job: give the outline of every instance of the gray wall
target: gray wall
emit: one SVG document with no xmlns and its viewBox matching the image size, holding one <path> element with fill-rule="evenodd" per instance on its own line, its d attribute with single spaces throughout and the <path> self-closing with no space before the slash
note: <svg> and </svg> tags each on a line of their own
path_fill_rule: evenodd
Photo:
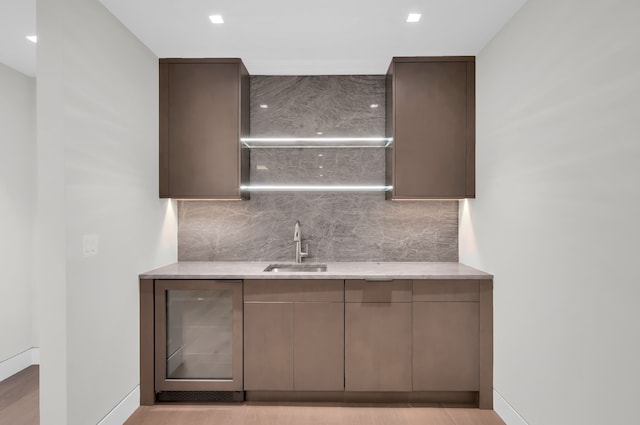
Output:
<svg viewBox="0 0 640 425">
<path fill-rule="evenodd" d="M 477 199 L 461 204 L 461 261 L 495 273 L 495 370 L 496 410 L 504 413 L 504 399 L 531 425 L 589 425 L 638 423 L 638 384 L 640 380 L 640 281 L 638 277 L 640 197 L 640 25 L 640 2 L 633 0 L 529 0 L 512 20 L 477 57 Z M 514 416 L 509 416 L 508 424 L 523 424 Z"/>
<path fill-rule="evenodd" d="M 226 261 L 243 260 L 292 261 L 294 257 L 293 229 L 296 219 L 301 221 L 303 242 L 309 244 L 310 261 L 458 261 L 458 201 L 400 202 L 384 201 L 384 193 L 252 193 L 250 201 L 238 202 L 179 201 L 178 236 L 179 261 Z M 251 76 L 251 136 L 256 137 L 382 137 L 385 125 L 384 106 L 385 101 L 384 76 Z M 384 148 L 323 148 L 319 149 L 251 149 L 251 184 L 339 184 L 384 185 Z"/>
<path fill-rule="evenodd" d="M 35 80 L 0 63 L 0 128 L 2 132 L 0 139 L 0 197 L 2 204 L 0 211 L 0 256 L 3 272 L 0 284 L 0 363 L 30 349 L 35 343 L 32 326 L 34 290 L 33 283 L 33 224 L 35 213 L 36 180 L 35 157 Z M 0 371 L 0 380 L 7 377 Z"/>
<path fill-rule="evenodd" d="M 41 345 L 40 416 L 42 425 L 122 424 L 138 405 L 139 363 L 138 273 L 175 261 L 177 254 L 174 202 L 158 199 L 158 59 L 96 0 L 37 0 L 38 21 L 37 121 L 37 268 Z M 99 235 L 98 255 L 83 257 L 83 236 L 87 234 Z"/>
</svg>

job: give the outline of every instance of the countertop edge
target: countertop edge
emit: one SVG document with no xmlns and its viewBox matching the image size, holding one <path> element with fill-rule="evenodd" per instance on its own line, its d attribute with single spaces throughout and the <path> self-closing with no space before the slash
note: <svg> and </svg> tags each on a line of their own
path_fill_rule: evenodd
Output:
<svg viewBox="0 0 640 425">
<path fill-rule="evenodd" d="M 493 275 L 466 265 L 462 263 L 422 262 L 403 263 L 363 262 L 328 263 L 329 272 L 281 272 L 275 273 L 262 271 L 270 262 L 178 262 L 140 274 L 139 279 L 188 279 L 195 280 L 214 279 L 225 280 L 258 279 L 270 280 L 285 279 L 383 279 L 387 278 L 406 279 L 459 279 L 492 280 Z M 236 267 L 237 271 L 229 272 L 228 267 Z M 374 268 L 363 273 L 362 268 Z M 332 273 L 331 268 L 340 269 Z M 402 268 L 412 269 L 403 272 Z"/>
</svg>

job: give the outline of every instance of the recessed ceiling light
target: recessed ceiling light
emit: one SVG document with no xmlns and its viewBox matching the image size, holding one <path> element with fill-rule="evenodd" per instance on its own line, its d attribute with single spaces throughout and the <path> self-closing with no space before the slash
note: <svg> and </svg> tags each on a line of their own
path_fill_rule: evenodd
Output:
<svg viewBox="0 0 640 425">
<path fill-rule="evenodd" d="M 407 21 L 405 22 L 414 23 L 420 21 L 421 15 L 420 13 L 410 13 L 407 18 Z"/>
<path fill-rule="evenodd" d="M 260 104 L 259 106 L 261 107 L 259 108 L 266 109 L 268 108 L 268 105 L 266 104 Z"/>
<path fill-rule="evenodd" d="M 215 15 L 210 15 L 209 18 L 213 24 L 223 24 L 224 22 L 222 15 L 217 14 Z"/>
<path fill-rule="evenodd" d="M 31 35 L 33 36 L 26 36 L 26 38 L 30 41 L 34 43 L 37 43 L 37 36 L 35 35 Z"/>
<path fill-rule="evenodd" d="M 373 108 L 378 108 L 379 106 L 379 104 L 371 104 L 370 107 Z"/>
</svg>

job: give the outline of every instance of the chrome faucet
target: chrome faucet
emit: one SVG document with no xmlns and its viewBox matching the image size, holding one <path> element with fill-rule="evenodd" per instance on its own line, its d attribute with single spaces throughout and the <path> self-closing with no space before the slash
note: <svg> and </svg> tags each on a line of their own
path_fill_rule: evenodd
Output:
<svg viewBox="0 0 640 425">
<path fill-rule="evenodd" d="M 302 263 L 302 259 L 308 256 L 308 244 L 305 246 L 306 252 L 301 251 L 301 243 L 300 222 L 296 220 L 294 231 L 294 238 L 293 240 L 296 244 L 295 263 Z"/>
</svg>

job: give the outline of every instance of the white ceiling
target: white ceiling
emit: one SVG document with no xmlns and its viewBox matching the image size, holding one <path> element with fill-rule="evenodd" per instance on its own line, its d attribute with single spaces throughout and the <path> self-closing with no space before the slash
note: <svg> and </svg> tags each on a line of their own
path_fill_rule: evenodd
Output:
<svg viewBox="0 0 640 425">
<path fill-rule="evenodd" d="M 241 57 L 252 75 L 310 74 L 384 74 L 392 56 L 445 55 L 476 55 L 527 0 L 238 0 L 100 0 L 117 18 L 159 57 Z M 35 0 L 0 0 L 0 62 L 29 75 L 36 75 L 36 48 L 24 36 L 36 33 Z M 423 13 L 420 23 L 410 24 L 405 22 L 409 12 Z M 222 14 L 226 23 L 214 26 L 208 19 L 210 14 Z"/>
<path fill-rule="evenodd" d="M 27 75 L 35 76 L 36 68 L 36 45 L 25 38 L 28 35 L 36 35 L 36 0 L 0 0 L 0 62 Z"/>
</svg>

